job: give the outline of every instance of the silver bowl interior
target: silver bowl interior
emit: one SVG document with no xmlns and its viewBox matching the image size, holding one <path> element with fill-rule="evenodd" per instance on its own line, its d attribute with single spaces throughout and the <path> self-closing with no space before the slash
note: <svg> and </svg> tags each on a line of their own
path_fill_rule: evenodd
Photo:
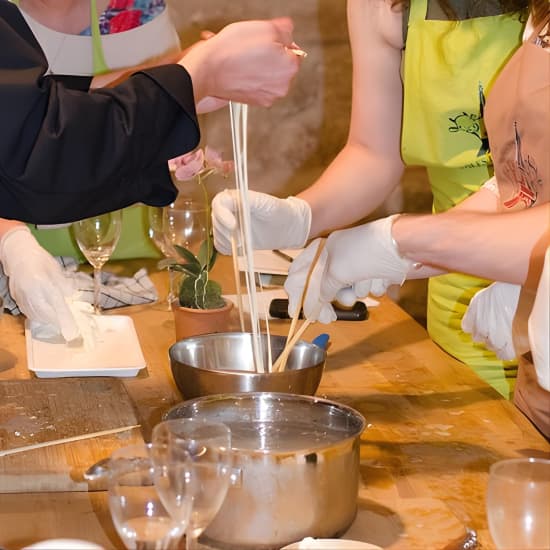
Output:
<svg viewBox="0 0 550 550">
<path fill-rule="evenodd" d="M 201 335 L 181 340 L 175 343 L 169 350 L 169 354 L 172 364 L 180 364 L 211 371 L 238 373 L 256 373 L 254 358 L 253 335 L 249 333 L 234 332 L 232 333 L 220 333 Z M 299 370 L 318 366 L 324 363 L 326 358 L 326 351 L 314 344 L 303 341 L 299 341 L 292 349 L 287 362 L 286 370 Z M 266 334 L 261 334 L 264 364 L 268 365 L 268 340 L 271 344 L 272 361 L 275 361 L 283 349 L 286 342 L 286 337 L 273 335 L 268 338 Z"/>
<path fill-rule="evenodd" d="M 303 450 L 305 454 L 312 450 L 355 438 L 361 434 L 366 424 L 364 417 L 352 408 L 329 400 L 294 394 L 262 392 L 238 393 L 202 397 L 186 401 L 170 409 L 165 415 L 165 419 L 184 418 L 200 418 L 222 422 L 231 429 L 233 449 L 251 452 L 275 453 L 296 452 Z"/>
</svg>

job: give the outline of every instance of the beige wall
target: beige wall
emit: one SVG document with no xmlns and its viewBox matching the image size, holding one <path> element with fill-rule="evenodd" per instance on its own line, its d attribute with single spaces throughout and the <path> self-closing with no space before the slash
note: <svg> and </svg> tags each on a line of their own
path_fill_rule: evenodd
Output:
<svg viewBox="0 0 550 550">
<path fill-rule="evenodd" d="M 248 133 L 249 147 L 248 162 L 250 187 L 283 196 L 297 192 L 312 183 L 345 142 L 349 119 L 351 64 L 347 35 L 345 0 L 279 0 L 275 1 L 255 0 L 171 0 L 170 4 L 184 45 L 197 39 L 201 29 L 219 30 L 225 24 L 241 19 L 266 18 L 289 15 L 294 19 L 296 41 L 308 54 L 288 96 L 269 109 L 251 108 L 249 112 Z M 232 152 L 228 110 L 203 116 L 201 122 L 204 143 L 223 150 L 230 157 Z M 222 187 L 233 182 L 220 182 Z"/>
</svg>

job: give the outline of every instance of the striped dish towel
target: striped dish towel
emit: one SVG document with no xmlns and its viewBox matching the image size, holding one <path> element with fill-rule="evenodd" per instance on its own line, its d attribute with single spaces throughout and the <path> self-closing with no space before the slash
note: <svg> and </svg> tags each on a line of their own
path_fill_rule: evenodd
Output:
<svg viewBox="0 0 550 550">
<path fill-rule="evenodd" d="M 158 300 L 158 294 L 156 289 L 149 277 L 146 269 L 142 268 L 131 277 L 121 277 L 107 271 L 102 271 L 100 299 L 100 305 L 102 309 L 108 309 L 154 302 Z M 56 257 L 56 259 L 63 267 L 67 276 L 73 280 L 75 292 L 79 292 L 79 300 L 93 304 L 94 287 L 93 278 L 91 274 L 78 271 L 79 264 L 74 257 Z M 4 309 L 15 315 L 21 314 L 19 308 L 9 293 L 8 280 L 0 265 L 0 296 L 4 303 Z"/>
</svg>

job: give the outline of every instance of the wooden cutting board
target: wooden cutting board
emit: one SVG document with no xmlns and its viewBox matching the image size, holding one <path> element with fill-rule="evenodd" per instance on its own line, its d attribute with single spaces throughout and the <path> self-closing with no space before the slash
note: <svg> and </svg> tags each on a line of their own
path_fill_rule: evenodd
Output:
<svg viewBox="0 0 550 550">
<path fill-rule="evenodd" d="M 118 378 L 95 378 L 36 379 L 0 381 L 0 455 L 5 451 L 82 435 L 129 427 L 124 431 L 32 449 L 0 457 L 0 493 L 64 491 L 82 491 L 104 489 L 104 483 L 89 484 L 83 477 L 84 471 L 95 462 L 108 456 L 118 447 L 143 442 L 132 402 L 123 384 Z"/>
</svg>

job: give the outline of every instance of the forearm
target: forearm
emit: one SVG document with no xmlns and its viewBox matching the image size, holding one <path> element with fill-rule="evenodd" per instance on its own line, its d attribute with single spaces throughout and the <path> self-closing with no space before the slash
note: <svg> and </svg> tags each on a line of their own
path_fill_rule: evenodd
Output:
<svg viewBox="0 0 550 550">
<path fill-rule="evenodd" d="M 402 47 L 401 13 L 391 9 L 388 2 L 348 2 L 348 24 L 353 63 L 352 102 L 349 136 L 346 145 L 313 186 L 298 195 L 310 204 L 312 211 L 311 237 L 357 222 L 369 214 L 379 206 L 399 182 L 404 168 L 400 153 L 400 143 L 402 104 L 402 85 L 400 74 Z"/>
<path fill-rule="evenodd" d="M 456 209 L 437 215 L 401 216 L 395 221 L 392 233 L 401 254 L 414 261 L 447 271 L 462 272 L 490 279 L 519 284 L 525 282 L 531 263 L 536 260 L 533 256 L 538 245 L 542 242 L 550 242 L 550 203 L 525 210 L 507 213 L 490 213 L 467 211 Z"/>
<path fill-rule="evenodd" d="M 399 182 L 402 171 L 402 165 L 390 160 L 378 157 L 359 145 L 348 143 L 314 184 L 299 194 L 298 197 L 308 202 L 312 210 L 311 238 L 351 224 L 360 220 L 376 209 Z"/>
</svg>

